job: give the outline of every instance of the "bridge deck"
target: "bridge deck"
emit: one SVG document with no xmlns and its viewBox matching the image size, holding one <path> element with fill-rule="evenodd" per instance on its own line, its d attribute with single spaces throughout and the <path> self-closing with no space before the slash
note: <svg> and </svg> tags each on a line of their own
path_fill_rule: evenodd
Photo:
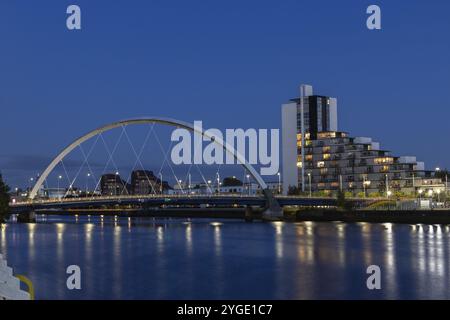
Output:
<svg viewBox="0 0 450 320">
<path fill-rule="evenodd" d="M 57 200 L 36 200 L 11 204 L 12 212 L 18 212 L 43 209 L 46 210 L 56 209 L 87 208 L 98 208 L 111 206 L 132 207 L 139 206 L 139 207 L 198 206 L 204 205 L 234 207 L 239 206 L 256 206 L 263 207 L 266 203 L 266 199 L 262 196 L 230 195 L 173 195 L 169 196 L 151 195 L 146 196 L 119 196 L 103 197 L 81 198 L 73 198 Z M 287 196 L 275 196 L 280 206 L 321 206 L 325 207 L 336 206 L 337 202 L 335 198 L 311 197 Z M 370 203 L 378 199 L 351 199 L 352 201 Z"/>
</svg>

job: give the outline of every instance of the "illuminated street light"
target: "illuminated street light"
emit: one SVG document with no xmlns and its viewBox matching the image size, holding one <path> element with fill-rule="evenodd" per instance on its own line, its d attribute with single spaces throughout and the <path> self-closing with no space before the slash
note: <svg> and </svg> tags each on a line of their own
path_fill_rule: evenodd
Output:
<svg viewBox="0 0 450 320">
<path fill-rule="evenodd" d="M 420 189 L 418 190 L 419 198 L 420 203 L 421 201 L 421 199 L 423 191 L 424 190 Z"/>
<path fill-rule="evenodd" d="M 86 186 L 86 196 L 88 193 L 88 185 L 89 177 L 92 175 L 89 173 L 87 173 Z"/>
<path fill-rule="evenodd" d="M 60 182 L 62 178 L 62 177 L 60 174 L 58 177 L 58 185 L 57 192 L 58 198 L 62 198 L 60 196 Z"/>
<path fill-rule="evenodd" d="M 277 173 L 278 179 L 278 194 L 281 194 L 281 176 L 280 172 Z"/>
<path fill-rule="evenodd" d="M 309 187 L 309 196 L 311 199 L 312 195 L 312 188 L 311 183 L 312 185 L 311 178 L 311 173 L 308 173 Z"/>
</svg>

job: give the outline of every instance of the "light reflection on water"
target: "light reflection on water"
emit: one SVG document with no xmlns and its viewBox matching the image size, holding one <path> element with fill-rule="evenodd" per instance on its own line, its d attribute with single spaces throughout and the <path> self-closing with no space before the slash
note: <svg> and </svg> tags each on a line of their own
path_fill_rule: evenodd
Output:
<svg viewBox="0 0 450 320">
<path fill-rule="evenodd" d="M 289 223 L 275 222 L 271 223 L 191 219 L 147 219 L 112 217 L 79 216 L 66 218 L 40 217 L 38 224 L 11 224 L 2 226 L 0 233 L 0 249 L 16 273 L 25 274 L 34 282 L 37 298 L 56 299 L 250 299 L 366 299 L 427 298 L 448 299 L 450 295 L 448 267 L 450 230 L 448 226 L 378 224 L 360 223 L 356 224 L 336 223 Z M 72 264 L 80 265 L 82 272 L 82 291 L 70 291 L 66 289 L 66 267 Z M 371 291 L 366 288 L 366 268 L 371 264 L 380 265 L 382 273 L 382 291 Z"/>
</svg>

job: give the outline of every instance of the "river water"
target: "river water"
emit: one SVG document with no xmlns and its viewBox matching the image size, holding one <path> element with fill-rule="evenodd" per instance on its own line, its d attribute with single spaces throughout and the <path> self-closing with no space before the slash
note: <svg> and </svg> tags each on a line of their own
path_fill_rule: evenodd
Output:
<svg viewBox="0 0 450 320">
<path fill-rule="evenodd" d="M 40 217 L 37 224 L 9 224 L 2 227 L 0 235 L 0 249 L 16 273 L 26 275 L 34 284 L 37 299 L 422 299 L 450 299 L 449 275 L 450 226 L 419 225 L 320 223 L 246 222 L 229 220 L 91 217 Z M 66 283 L 67 279 L 66 268 L 70 265 L 78 265 L 81 270 L 81 290 L 68 290 Z M 381 271 L 381 290 L 369 290 L 366 285 L 367 269 L 371 265 L 378 265 Z"/>
</svg>

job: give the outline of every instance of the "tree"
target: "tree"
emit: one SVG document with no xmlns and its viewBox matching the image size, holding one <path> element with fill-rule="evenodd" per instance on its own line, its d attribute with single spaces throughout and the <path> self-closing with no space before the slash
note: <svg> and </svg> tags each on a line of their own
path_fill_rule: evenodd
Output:
<svg viewBox="0 0 450 320">
<path fill-rule="evenodd" d="M 353 209 L 352 203 L 346 199 L 346 193 L 342 191 L 338 191 L 337 198 L 337 207 L 340 209 L 349 211 Z"/>
<path fill-rule="evenodd" d="M 288 195 L 299 195 L 300 193 L 300 189 L 298 187 L 294 186 L 289 186 L 288 191 Z"/>
<path fill-rule="evenodd" d="M 1 173 L 0 176 L 0 223 L 5 221 L 9 212 L 9 206 L 10 198 L 9 193 L 10 189 L 9 188 L 4 182 Z"/>
</svg>

